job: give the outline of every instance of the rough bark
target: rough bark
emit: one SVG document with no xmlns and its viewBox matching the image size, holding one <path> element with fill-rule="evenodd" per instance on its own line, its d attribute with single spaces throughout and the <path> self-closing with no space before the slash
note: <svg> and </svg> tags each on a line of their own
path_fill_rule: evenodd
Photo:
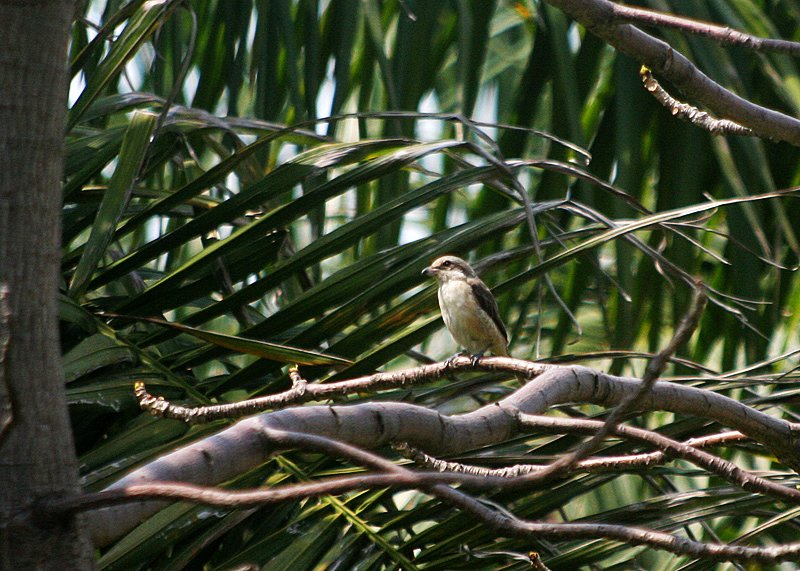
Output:
<svg viewBox="0 0 800 571">
<path fill-rule="evenodd" d="M 6 289 L 6 310 L 1 329 L 5 331 L 6 343 L 0 344 L 0 411 L 3 429 L 0 435 L 0 569 L 91 569 L 92 553 L 79 519 L 71 518 L 59 521 L 35 521 L 27 517 L 27 511 L 41 496 L 78 493 L 78 471 L 67 410 L 58 339 L 57 314 L 59 255 L 60 182 L 63 169 L 63 137 L 67 86 L 66 51 L 73 8 L 72 0 L 28 1 L 0 0 L 0 286 Z"/>
</svg>

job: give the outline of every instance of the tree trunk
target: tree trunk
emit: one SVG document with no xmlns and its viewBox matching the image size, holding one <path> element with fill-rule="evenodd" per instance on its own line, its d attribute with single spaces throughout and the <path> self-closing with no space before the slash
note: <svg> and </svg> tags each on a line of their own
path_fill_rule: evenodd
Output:
<svg viewBox="0 0 800 571">
<path fill-rule="evenodd" d="M 66 50 L 74 3 L 69 0 L 0 0 L 0 290 L 0 400 L 0 569 L 87 569 L 93 567 L 92 551 L 78 518 L 41 522 L 26 518 L 27 510 L 43 496 L 78 493 L 77 464 L 67 410 L 58 338 L 57 315 L 61 191 L 66 95 L 67 91 Z"/>
</svg>

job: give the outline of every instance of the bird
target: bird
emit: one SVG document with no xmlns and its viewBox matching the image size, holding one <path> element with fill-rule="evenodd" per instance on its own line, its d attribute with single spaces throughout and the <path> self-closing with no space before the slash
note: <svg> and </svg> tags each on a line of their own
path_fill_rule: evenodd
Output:
<svg viewBox="0 0 800 571">
<path fill-rule="evenodd" d="M 447 255 L 438 258 L 421 272 L 424 276 L 437 278 L 438 286 L 438 297 L 441 313 L 446 326 L 456 342 L 472 356 L 473 366 L 488 351 L 497 356 L 509 356 L 508 347 L 508 335 L 499 313 L 498 305 L 491 291 L 467 262 L 459 257 Z"/>
</svg>

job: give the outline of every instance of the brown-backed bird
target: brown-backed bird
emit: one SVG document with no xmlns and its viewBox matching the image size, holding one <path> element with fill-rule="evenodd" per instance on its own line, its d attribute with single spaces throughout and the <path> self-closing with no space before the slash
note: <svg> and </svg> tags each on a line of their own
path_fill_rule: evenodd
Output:
<svg viewBox="0 0 800 571">
<path fill-rule="evenodd" d="M 473 356 L 477 361 L 487 350 L 497 356 L 508 356 L 508 335 L 499 314 L 497 302 L 489 289 L 467 262 L 460 258 L 448 255 L 438 258 L 428 267 L 423 270 L 423 275 L 436 278 L 438 282 L 438 299 L 444 322 L 456 342 Z"/>
</svg>

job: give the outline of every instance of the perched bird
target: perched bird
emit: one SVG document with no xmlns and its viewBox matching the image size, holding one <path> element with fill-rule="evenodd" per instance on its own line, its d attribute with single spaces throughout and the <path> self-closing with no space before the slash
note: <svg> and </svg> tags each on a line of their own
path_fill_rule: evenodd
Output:
<svg viewBox="0 0 800 571">
<path fill-rule="evenodd" d="M 455 341 L 473 356 L 473 361 L 477 361 L 487 350 L 498 356 L 508 356 L 508 335 L 499 314 L 497 302 L 489 289 L 467 262 L 455 256 L 444 256 L 437 259 L 422 271 L 423 275 L 436 278 L 438 282 L 438 299 L 444 322 Z"/>
</svg>

